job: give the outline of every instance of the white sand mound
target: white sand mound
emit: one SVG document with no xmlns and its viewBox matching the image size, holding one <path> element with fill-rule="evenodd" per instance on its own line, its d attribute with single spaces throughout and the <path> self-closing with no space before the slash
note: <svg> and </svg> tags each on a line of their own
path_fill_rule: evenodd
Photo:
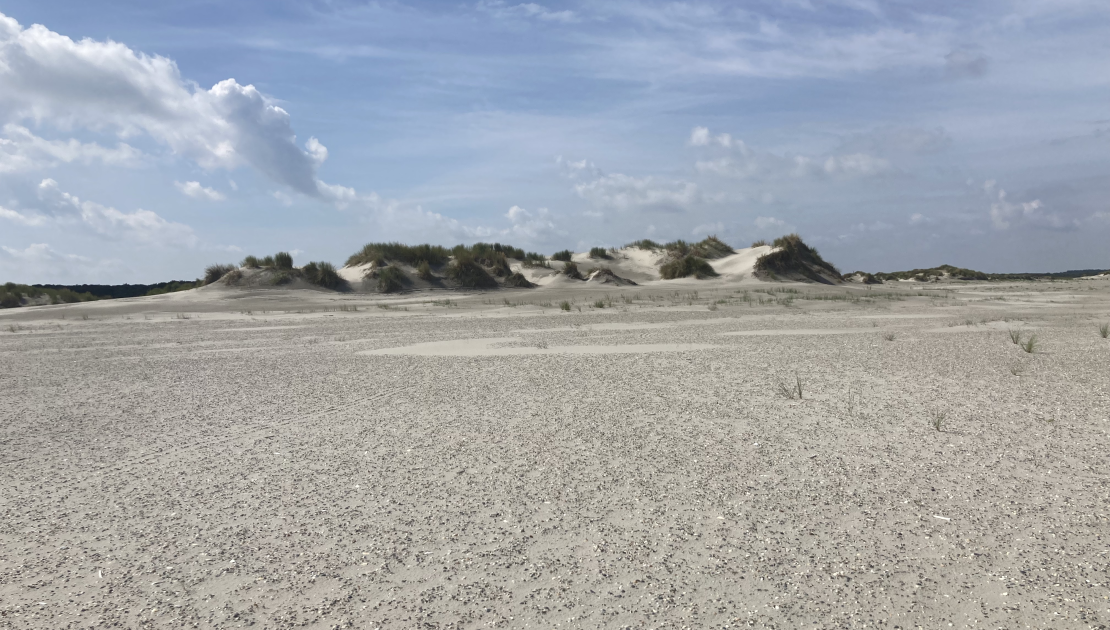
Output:
<svg viewBox="0 0 1110 630">
<path fill-rule="evenodd" d="M 337 270 L 337 274 L 349 283 L 354 285 L 362 281 L 367 271 L 369 271 L 373 263 L 365 263 L 355 266 L 345 266 Z"/>
<path fill-rule="evenodd" d="M 721 258 L 707 261 L 723 279 L 731 279 L 735 280 L 753 277 L 755 262 L 762 256 L 777 250 L 770 246 L 755 247 L 737 250 L 737 253 Z"/>
</svg>

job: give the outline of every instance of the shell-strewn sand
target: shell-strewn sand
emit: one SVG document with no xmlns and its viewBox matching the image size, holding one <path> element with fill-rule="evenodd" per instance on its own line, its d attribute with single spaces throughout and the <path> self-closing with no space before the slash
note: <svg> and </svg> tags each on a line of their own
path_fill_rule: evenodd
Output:
<svg viewBox="0 0 1110 630">
<path fill-rule="evenodd" d="M 1097 328 L 1110 319 L 1110 280 L 1034 284 L 891 287 L 768 285 L 801 293 L 759 293 L 722 283 L 406 295 L 379 300 L 311 291 L 199 292 L 151 298 L 0 312 L 0 626 L 13 628 L 188 627 L 324 628 L 645 627 L 1105 628 L 1110 622 L 1110 345 Z M 1037 335 L 1039 350 L 1030 355 L 1010 341 L 1009 329 Z M 801 380 L 801 400 L 779 394 Z"/>
</svg>

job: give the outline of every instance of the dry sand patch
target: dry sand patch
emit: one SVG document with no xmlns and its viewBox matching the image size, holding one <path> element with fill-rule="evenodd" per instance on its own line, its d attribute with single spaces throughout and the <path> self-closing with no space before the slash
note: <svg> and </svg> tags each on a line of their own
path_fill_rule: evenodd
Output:
<svg viewBox="0 0 1110 630">
<path fill-rule="evenodd" d="M 321 317 L 310 300 L 271 301 L 272 316 L 244 315 L 240 304 L 174 302 L 209 315 L 185 321 L 126 320 L 127 312 L 99 307 L 95 321 L 59 322 L 49 309 L 0 317 L 31 328 L 0 334 L 0 511 L 0 624 L 16 628 L 121 627 L 523 627 L 983 627 L 1098 628 L 1110 618 L 1106 544 L 1110 523 L 1110 391 L 1104 379 L 1110 348 L 1094 324 L 1110 319 L 1110 298 L 1091 291 L 1079 307 L 1036 311 L 1037 332 L 1051 352 L 1026 354 L 999 327 L 971 326 L 979 335 L 925 334 L 939 317 L 1032 321 L 1012 304 L 925 298 L 854 303 L 806 301 L 756 306 L 703 292 L 703 297 L 633 303 L 597 311 L 493 317 L 481 298 L 410 312 L 373 309 Z M 800 378 L 803 398 L 781 397 L 775 383 Z M 892 317 L 898 327 L 850 327 L 869 316 Z"/>
</svg>

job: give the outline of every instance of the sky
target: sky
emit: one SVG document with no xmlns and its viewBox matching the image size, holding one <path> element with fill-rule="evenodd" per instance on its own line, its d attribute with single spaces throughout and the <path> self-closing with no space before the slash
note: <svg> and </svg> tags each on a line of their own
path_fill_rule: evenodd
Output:
<svg viewBox="0 0 1110 630">
<path fill-rule="evenodd" d="M 795 231 L 842 270 L 890 271 L 950 264 L 991 272 L 1110 268 L 1110 4 L 1104 0 L 895 0 L 753 0 L 746 2 L 358 2 L 353 0 L 209 2 L 6 0 L 0 4 L 0 281 L 31 283 L 140 283 L 197 278 L 207 264 L 290 250 L 299 265 L 314 259 L 341 263 L 366 242 L 462 243 L 497 241 L 540 252 L 717 236 L 736 247 Z"/>
</svg>

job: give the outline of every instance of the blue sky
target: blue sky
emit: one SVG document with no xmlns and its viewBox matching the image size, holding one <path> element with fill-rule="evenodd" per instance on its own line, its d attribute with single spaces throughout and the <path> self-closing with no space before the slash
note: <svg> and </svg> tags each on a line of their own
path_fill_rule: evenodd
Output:
<svg viewBox="0 0 1110 630">
<path fill-rule="evenodd" d="M 143 282 L 196 277 L 205 264 L 290 249 L 298 260 L 342 260 L 368 240 L 451 243 L 496 240 L 539 251 L 716 235 L 737 246 L 795 230 L 842 269 L 891 270 L 949 263 L 993 272 L 1110 267 L 1110 4 L 1103 0 L 916 2 L 790 0 L 754 2 L 233 2 L 14 2 L 0 4 L 0 279 L 24 282 Z"/>
</svg>

